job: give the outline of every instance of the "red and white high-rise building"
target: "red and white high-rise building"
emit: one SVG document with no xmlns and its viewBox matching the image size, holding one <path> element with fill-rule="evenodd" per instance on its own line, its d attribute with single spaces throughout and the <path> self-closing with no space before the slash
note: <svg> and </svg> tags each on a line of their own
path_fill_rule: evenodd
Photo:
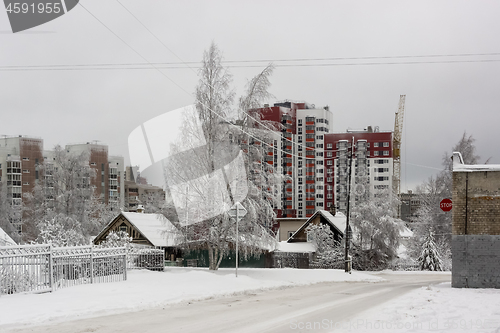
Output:
<svg viewBox="0 0 500 333">
<path fill-rule="evenodd" d="M 365 130 L 349 130 L 344 133 L 332 133 L 325 136 L 325 155 L 326 173 L 325 182 L 326 194 L 324 202 L 324 207 L 329 210 L 332 206 L 345 213 L 347 206 L 347 192 L 349 153 L 352 144 L 354 146 L 353 151 L 351 182 L 351 188 L 352 204 L 383 191 L 390 191 L 392 187 L 393 163 L 393 132 L 380 132 L 377 127 L 373 129 L 369 127 Z"/>
<path fill-rule="evenodd" d="M 249 112 L 255 120 L 253 126 L 262 130 L 269 130 L 281 135 L 275 137 L 274 142 L 270 142 L 265 155 L 265 162 L 273 166 L 275 171 L 283 175 L 283 185 L 276 191 L 281 199 L 276 211 L 278 217 L 297 218 L 306 218 L 311 216 L 318 210 L 329 210 L 333 208 L 345 212 L 347 205 L 348 158 L 352 143 L 354 144 L 353 167 L 351 186 L 352 204 L 386 190 L 390 191 L 392 187 L 393 163 L 393 133 L 389 131 L 379 132 L 378 127 L 361 130 L 349 130 L 344 133 L 329 133 L 333 117 L 328 107 L 318 108 L 307 103 L 282 102 L 267 106 Z"/>
<path fill-rule="evenodd" d="M 327 107 L 321 108 L 305 103 L 286 102 L 274 103 L 274 106 L 265 106 L 250 112 L 258 121 L 254 122 L 254 126 L 261 129 L 281 132 L 280 138 L 273 141 L 273 150 L 269 149 L 266 156 L 266 162 L 273 165 L 275 172 L 282 174 L 284 179 L 282 187 L 276 190 L 281 199 L 277 211 L 278 217 L 311 217 L 317 209 L 323 209 L 324 157 L 324 136 L 328 133 L 333 116 Z"/>
</svg>

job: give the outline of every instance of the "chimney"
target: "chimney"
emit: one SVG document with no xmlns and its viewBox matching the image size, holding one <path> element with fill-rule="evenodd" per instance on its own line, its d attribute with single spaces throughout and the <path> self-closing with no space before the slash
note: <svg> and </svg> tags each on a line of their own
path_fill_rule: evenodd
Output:
<svg viewBox="0 0 500 333">
<path fill-rule="evenodd" d="M 142 205 L 138 205 L 137 208 L 137 213 L 143 213 L 144 215 L 144 206 Z"/>
</svg>

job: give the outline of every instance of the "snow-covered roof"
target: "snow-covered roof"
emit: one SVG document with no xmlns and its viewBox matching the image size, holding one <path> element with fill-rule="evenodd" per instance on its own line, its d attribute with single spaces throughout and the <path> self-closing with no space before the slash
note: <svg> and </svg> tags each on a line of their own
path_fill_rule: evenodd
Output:
<svg viewBox="0 0 500 333">
<path fill-rule="evenodd" d="M 160 214 L 150 214 L 130 212 L 122 212 L 121 214 L 146 238 L 155 246 L 162 247 L 170 247 L 178 245 L 178 229 L 166 218 Z M 102 231 L 106 231 L 107 227 Z M 115 218 L 110 224 L 114 222 Z"/>
<path fill-rule="evenodd" d="M 303 253 L 308 253 L 315 252 L 316 250 L 313 244 L 309 242 L 301 242 L 289 243 L 286 241 L 280 241 L 277 246 L 276 251 L 281 252 Z"/>
<path fill-rule="evenodd" d="M 404 226 L 403 227 L 400 231 L 400 237 L 405 238 L 409 238 L 413 237 L 413 233 L 408 227 Z"/>
<path fill-rule="evenodd" d="M 130 212 L 122 212 L 123 216 L 141 232 L 154 246 L 165 247 L 169 247 L 178 245 L 177 237 L 178 231 L 176 227 L 165 217 L 161 214 L 150 214 Z"/>
<path fill-rule="evenodd" d="M 332 224 L 343 234 L 345 230 L 346 226 L 346 215 L 341 212 L 336 212 L 336 215 L 334 216 L 328 211 L 324 210 L 320 210 L 316 213 L 318 213 L 324 216 L 327 221 Z"/>
<path fill-rule="evenodd" d="M 17 245 L 15 241 L 1 228 L 0 229 L 0 246 L 13 246 Z"/>
<path fill-rule="evenodd" d="M 500 164 L 480 164 L 470 165 L 464 164 L 462 156 L 460 152 L 454 152 L 453 155 L 453 171 L 460 172 L 467 172 L 490 171 L 500 171 Z"/>
<path fill-rule="evenodd" d="M 346 226 L 347 220 L 345 215 L 341 212 L 336 212 L 336 215 L 334 216 L 329 212 L 325 210 L 318 210 L 288 239 L 288 241 L 292 240 L 298 234 L 309 225 L 309 223 L 317 217 L 317 215 L 322 215 L 327 222 L 332 226 L 337 229 L 337 230 L 343 237 Z"/>
</svg>

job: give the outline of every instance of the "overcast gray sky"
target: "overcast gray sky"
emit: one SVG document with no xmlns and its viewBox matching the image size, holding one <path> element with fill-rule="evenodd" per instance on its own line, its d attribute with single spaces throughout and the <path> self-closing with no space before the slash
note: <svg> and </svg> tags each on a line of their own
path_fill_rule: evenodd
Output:
<svg viewBox="0 0 500 333">
<path fill-rule="evenodd" d="M 500 163 L 500 151 L 495 145 L 500 142 L 499 119 L 500 93 L 500 1 L 224 1 L 82 0 L 79 6 L 56 20 L 20 33 L 12 34 L 5 9 L 0 9 L 0 134 L 37 136 L 44 139 L 45 147 L 98 140 L 109 145 L 110 154 L 128 157 L 127 138 L 132 130 L 145 121 L 163 113 L 193 103 L 193 92 L 198 80 L 195 70 L 180 62 L 190 62 L 189 66 L 196 67 L 205 49 L 215 40 L 227 61 L 241 61 L 230 64 L 237 96 L 248 80 L 268 64 L 257 60 L 273 60 L 277 67 L 272 78 L 271 93 L 279 100 L 305 101 L 320 106 L 329 105 L 334 117 L 333 132 L 378 125 L 381 130 L 392 130 L 400 94 L 406 94 L 402 160 L 402 190 L 411 189 L 440 170 L 443 153 L 450 150 L 465 131 L 475 137 L 478 152 L 483 161 L 491 157 L 490 163 Z M 147 63 L 178 63 L 169 68 L 155 69 Z M 288 61 L 293 59 L 331 59 L 326 60 Z M 71 67 L 46 67 L 65 64 Z M 129 64 L 118 69 L 116 64 Z"/>
</svg>

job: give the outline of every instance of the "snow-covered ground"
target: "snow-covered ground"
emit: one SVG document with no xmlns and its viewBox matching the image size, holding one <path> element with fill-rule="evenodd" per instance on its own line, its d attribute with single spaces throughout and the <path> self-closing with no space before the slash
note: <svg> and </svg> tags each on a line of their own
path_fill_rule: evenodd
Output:
<svg viewBox="0 0 500 333">
<path fill-rule="evenodd" d="M 120 313 L 141 310 L 178 302 L 243 293 L 247 291 L 263 290 L 288 286 L 304 285 L 329 281 L 356 281 L 379 282 L 383 280 L 377 272 L 373 274 L 358 272 L 349 275 L 340 270 L 257 269 L 239 269 L 237 279 L 233 269 L 222 269 L 217 272 L 211 272 L 205 269 L 169 268 L 164 272 L 136 271 L 129 272 L 127 281 L 121 282 L 86 285 L 57 290 L 53 293 L 8 295 L 0 297 L 0 329 L 27 324 L 36 325 L 115 313 Z M 335 332 L 419 332 L 423 331 L 444 332 L 500 332 L 500 290 L 488 289 L 452 289 L 449 282 L 437 285 L 418 289 L 381 305 L 371 310 L 364 312 L 335 328 Z M 415 274 L 415 272 L 385 272 L 383 274 Z"/>
<path fill-rule="evenodd" d="M 260 269 L 238 269 L 238 277 L 235 277 L 235 269 L 221 269 L 216 272 L 211 272 L 204 268 L 193 269 L 170 267 L 164 272 L 153 272 L 145 270 L 135 271 L 128 271 L 128 281 L 78 286 L 60 289 L 53 293 L 37 294 L 24 294 L 6 295 L 0 297 L 0 330 L 3 325 L 40 324 L 117 313 L 136 311 L 178 302 L 228 295 L 250 291 L 331 281 L 382 281 L 382 278 L 365 273 L 357 272 L 346 274 L 341 270 Z"/>
<path fill-rule="evenodd" d="M 364 312 L 335 328 L 335 332 L 454 332 L 500 332 L 500 289 L 461 289 L 451 288 L 451 283 L 447 282 L 418 289 L 385 303 L 381 307 Z M 427 272 L 394 272 L 392 274 L 424 274 Z M 384 270 L 384 273 L 392 273 Z"/>
</svg>

